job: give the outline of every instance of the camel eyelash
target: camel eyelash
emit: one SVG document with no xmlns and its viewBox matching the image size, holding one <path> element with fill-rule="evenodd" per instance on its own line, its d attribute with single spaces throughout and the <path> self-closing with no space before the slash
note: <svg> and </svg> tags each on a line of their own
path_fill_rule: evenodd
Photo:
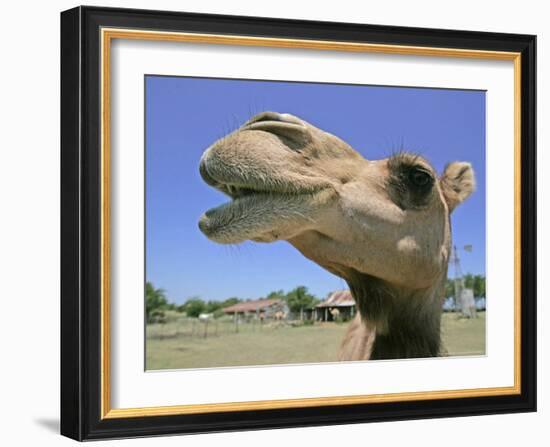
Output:
<svg viewBox="0 0 550 447">
<path fill-rule="evenodd" d="M 418 161 L 422 159 L 421 155 L 417 153 L 409 151 L 402 151 L 404 150 L 392 153 L 388 159 L 388 165 L 391 167 L 396 167 L 402 165 L 408 165 L 410 166 L 418 164 Z"/>
<path fill-rule="evenodd" d="M 418 155 L 405 152 L 392 155 L 388 160 L 388 167 L 390 171 L 387 182 L 390 187 L 389 189 L 392 200 L 403 210 L 408 209 L 421 208 L 427 204 L 435 181 L 434 174 L 419 161 L 424 160 Z"/>
<path fill-rule="evenodd" d="M 388 160 L 388 167 L 391 173 L 390 177 L 395 177 L 393 181 L 398 180 L 406 184 L 411 177 L 411 175 L 418 173 L 424 176 L 428 179 L 428 183 L 432 184 L 435 180 L 432 172 L 422 164 L 419 162 L 424 161 L 420 155 L 409 152 L 398 152 L 390 156 Z"/>
</svg>

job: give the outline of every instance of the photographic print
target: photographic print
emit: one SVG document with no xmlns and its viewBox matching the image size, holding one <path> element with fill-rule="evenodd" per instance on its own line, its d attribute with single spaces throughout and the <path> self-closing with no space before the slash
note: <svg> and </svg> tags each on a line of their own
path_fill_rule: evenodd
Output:
<svg viewBox="0 0 550 447">
<path fill-rule="evenodd" d="M 61 14 L 61 322 L 61 433 L 78 440 L 276 428 L 534 411 L 536 407 L 536 115 L 535 36 L 526 35 L 175 12 L 76 7 Z"/>
<path fill-rule="evenodd" d="M 486 91 L 472 90 L 146 75 L 145 80 L 145 261 L 146 370 L 227 367 L 486 355 L 486 210 L 485 195 L 486 131 Z"/>
</svg>

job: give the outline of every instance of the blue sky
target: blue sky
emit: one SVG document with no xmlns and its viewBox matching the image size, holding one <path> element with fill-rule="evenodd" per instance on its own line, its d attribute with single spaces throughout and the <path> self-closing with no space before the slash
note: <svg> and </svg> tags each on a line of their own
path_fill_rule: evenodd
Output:
<svg viewBox="0 0 550 447">
<path fill-rule="evenodd" d="M 257 298 L 277 289 L 287 290 L 303 284 L 322 299 L 332 290 L 346 288 L 345 282 L 325 271 L 304 257 L 284 241 L 268 244 L 247 242 L 238 246 L 222 246 L 209 241 L 197 228 L 198 217 L 206 210 L 226 202 L 227 197 L 206 185 L 199 176 L 198 165 L 203 151 L 217 139 L 240 125 L 253 114 L 265 110 L 294 114 L 343 139 L 369 159 L 384 158 L 401 147 L 420 153 L 430 161 L 439 173 L 448 161 L 463 160 L 473 163 L 479 188 L 472 196 L 455 210 L 452 216 L 453 239 L 457 247 L 473 244 L 472 253 L 461 252 L 462 270 L 476 274 L 485 274 L 485 92 L 459 90 L 237 80 L 146 76 L 146 278 L 156 286 L 165 289 L 170 300 L 179 303 L 193 296 L 216 300 L 230 297 Z"/>
</svg>

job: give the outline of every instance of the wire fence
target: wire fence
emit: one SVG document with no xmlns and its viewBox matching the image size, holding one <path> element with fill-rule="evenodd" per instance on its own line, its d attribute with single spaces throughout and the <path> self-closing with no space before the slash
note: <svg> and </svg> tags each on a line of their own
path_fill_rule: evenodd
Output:
<svg viewBox="0 0 550 447">
<path fill-rule="evenodd" d="M 201 338 L 218 337 L 230 334 L 243 333 L 252 333 L 262 331 L 273 331 L 285 326 L 291 326 L 303 324 L 295 321 L 283 321 L 252 319 L 248 320 L 240 319 L 232 319 L 222 318 L 201 320 L 197 318 L 179 317 L 163 323 L 148 324 L 146 327 L 146 339 L 153 339 L 182 338 Z"/>
</svg>

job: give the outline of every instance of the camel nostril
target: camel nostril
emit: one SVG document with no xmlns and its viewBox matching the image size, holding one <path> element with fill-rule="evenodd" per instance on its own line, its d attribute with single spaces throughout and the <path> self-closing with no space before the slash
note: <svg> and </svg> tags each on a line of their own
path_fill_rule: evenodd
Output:
<svg viewBox="0 0 550 447">
<path fill-rule="evenodd" d="M 281 121 L 288 123 L 295 124 L 300 126 L 305 127 L 304 122 L 298 118 L 290 114 L 286 113 L 282 114 L 279 114 Z"/>
<path fill-rule="evenodd" d="M 311 140 L 311 136 L 307 126 L 299 119 L 289 114 L 281 114 L 274 112 L 264 112 L 250 119 L 240 130 L 248 131 L 246 130 L 264 131 L 285 139 L 285 144 L 293 150 L 299 150 Z"/>
<path fill-rule="evenodd" d="M 293 124 L 301 127 L 305 127 L 303 121 L 296 117 L 290 114 L 286 113 L 282 113 L 267 111 L 258 114 L 253 117 L 245 123 L 244 127 L 259 123 L 269 122 L 270 123 L 282 123 Z"/>
<path fill-rule="evenodd" d="M 264 122 L 274 122 L 283 121 L 282 116 L 282 115 L 276 112 L 272 112 L 266 111 L 268 112 L 263 112 L 258 114 L 254 116 L 249 120 L 245 123 L 245 126 L 257 123 Z"/>
</svg>

